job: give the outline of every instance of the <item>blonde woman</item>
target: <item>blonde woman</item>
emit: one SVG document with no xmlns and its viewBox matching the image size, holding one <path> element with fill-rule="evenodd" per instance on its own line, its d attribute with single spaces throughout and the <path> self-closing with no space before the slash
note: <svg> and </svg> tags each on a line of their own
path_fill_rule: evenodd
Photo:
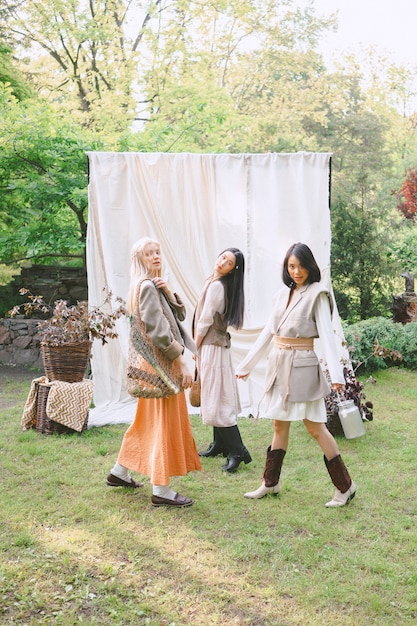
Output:
<svg viewBox="0 0 417 626">
<path fill-rule="evenodd" d="M 170 477 L 183 476 L 191 471 L 202 469 L 192 432 L 184 391 L 178 394 L 163 398 L 139 398 L 134 421 L 125 433 L 116 463 L 107 478 L 107 485 L 135 488 L 144 486 L 131 478 L 128 469 L 149 476 L 152 487 L 152 506 L 185 507 L 193 504 L 193 500 L 170 489 Z M 185 308 L 178 294 L 172 292 L 168 284 L 162 277 L 161 248 L 159 242 L 150 238 L 142 238 L 134 244 L 131 253 L 131 279 L 128 300 L 128 309 L 134 320 L 139 318 L 144 324 L 148 338 L 170 359 L 178 364 L 182 375 L 182 384 L 185 389 L 191 387 L 192 375 L 183 356 L 185 347 L 195 354 L 196 350 L 193 340 L 179 324 L 185 317 Z"/>
</svg>

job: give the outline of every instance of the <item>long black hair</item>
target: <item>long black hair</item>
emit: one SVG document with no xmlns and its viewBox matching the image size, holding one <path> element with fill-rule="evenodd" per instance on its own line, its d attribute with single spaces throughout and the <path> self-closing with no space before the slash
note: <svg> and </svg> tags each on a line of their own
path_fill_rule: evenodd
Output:
<svg viewBox="0 0 417 626">
<path fill-rule="evenodd" d="M 292 289 L 294 289 L 295 285 L 288 271 L 288 264 L 289 258 L 292 254 L 297 258 L 301 266 L 308 271 L 307 283 L 321 282 L 321 273 L 317 263 L 309 247 L 303 243 L 294 243 L 288 250 L 283 261 L 282 278 L 285 284 Z"/>
<path fill-rule="evenodd" d="M 225 293 L 225 311 L 223 315 L 225 321 L 227 325 L 239 329 L 243 326 L 244 314 L 244 275 L 245 263 L 243 254 L 238 248 L 230 247 L 222 251 L 219 256 L 228 251 L 234 255 L 236 260 L 236 264 L 233 270 L 226 275 L 219 278 L 220 282 L 224 285 Z"/>
</svg>

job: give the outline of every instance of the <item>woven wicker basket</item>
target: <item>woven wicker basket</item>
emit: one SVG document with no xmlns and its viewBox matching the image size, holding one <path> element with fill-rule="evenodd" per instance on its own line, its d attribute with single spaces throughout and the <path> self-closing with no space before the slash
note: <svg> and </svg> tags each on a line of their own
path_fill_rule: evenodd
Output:
<svg viewBox="0 0 417 626">
<path fill-rule="evenodd" d="M 50 389 L 50 385 L 39 384 L 37 394 L 37 412 L 35 428 L 37 432 L 47 435 L 58 434 L 72 434 L 79 432 L 64 425 L 54 421 L 49 418 L 46 411 L 47 401 Z M 88 419 L 88 413 L 86 419 L 81 432 L 87 429 Z"/>
<path fill-rule="evenodd" d="M 75 382 L 80 382 L 84 379 L 88 366 L 91 353 L 92 341 L 82 341 L 84 342 L 64 344 L 59 346 L 52 346 L 45 342 L 41 342 L 41 352 L 45 373 L 47 377 L 50 381 L 58 380 L 72 383 Z"/>
</svg>

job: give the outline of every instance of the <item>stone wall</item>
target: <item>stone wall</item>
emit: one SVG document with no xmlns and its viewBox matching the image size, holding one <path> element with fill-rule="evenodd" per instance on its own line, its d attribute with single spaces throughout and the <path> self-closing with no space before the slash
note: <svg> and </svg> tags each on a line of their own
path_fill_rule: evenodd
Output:
<svg viewBox="0 0 417 626">
<path fill-rule="evenodd" d="M 6 318 L 0 319 L 0 364 L 30 367 L 43 370 L 42 360 L 40 356 L 40 342 L 37 330 L 37 326 L 40 320 L 32 319 L 27 319 L 22 316 L 14 318 Z"/>
<path fill-rule="evenodd" d="M 53 303 L 57 299 L 67 300 L 71 305 L 79 301 L 88 299 L 87 280 L 85 269 L 78 267 L 42 266 L 34 266 L 22 269 L 21 274 L 5 287 L 0 287 L 0 300 L 4 308 L 4 315 L 14 306 L 26 302 L 28 297 L 19 295 L 20 288 L 27 288 L 35 295 L 42 295 L 45 301 Z M 37 327 L 39 320 L 20 315 L 12 319 L 8 317 L 0 318 L 0 364 L 31 367 L 44 371 L 40 354 L 40 341 L 37 332 Z"/>
<path fill-rule="evenodd" d="M 68 301 L 71 304 L 88 299 L 87 277 L 85 268 L 78 267 L 45 266 L 36 265 L 22 269 L 20 275 L 15 276 L 12 281 L 5 286 L 0 286 L 0 298 L 1 308 L 0 316 L 7 316 L 7 311 L 17 305 L 27 301 L 27 297 L 19 294 L 20 288 L 25 288 L 35 295 L 41 295 L 46 303 L 52 303 L 56 300 L 61 299 Z"/>
</svg>

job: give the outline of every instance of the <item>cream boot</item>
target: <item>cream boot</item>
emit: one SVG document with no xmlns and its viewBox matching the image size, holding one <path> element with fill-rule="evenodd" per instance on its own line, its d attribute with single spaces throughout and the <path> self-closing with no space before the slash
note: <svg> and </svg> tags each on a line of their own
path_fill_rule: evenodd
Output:
<svg viewBox="0 0 417 626">
<path fill-rule="evenodd" d="M 325 504 L 326 507 L 338 507 L 346 505 L 355 496 L 356 490 L 356 485 L 351 479 L 347 469 L 340 455 L 338 455 L 329 461 L 324 455 L 324 461 L 329 474 L 336 489 L 333 499 Z"/>
<path fill-rule="evenodd" d="M 245 493 L 244 497 L 252 499 L 258 499 L 263 497 L 268 494 L 276 495 L 280 492 L 279 480 L 283 461 L 286 453 L 284 449 L 271 450 L 271 447 L 268 447 L 267 454 L 266 463 L 261 486 L 256 491 Z"/>
<path fill-rule="evenodd" d="M 272 487 L 266 487 L 264 480 L 261 485 L 257 490 L 250 492 L 244 494 L 244 497 L 252 499 L 258 499 L 263 497 L 269 493 L 275 496 L 279 493 L 280 487 L 279 483 Z"/>
<path fill-rule="evenodd" d="M 356 485 L 352 480 L 351 486 L 345 493 L 341 493 L 337 488 L 331 501 L 327 502 L 324 507 L 338 507 L 346 505 L 355 495 L 356 489 Z"/>
</svg>

